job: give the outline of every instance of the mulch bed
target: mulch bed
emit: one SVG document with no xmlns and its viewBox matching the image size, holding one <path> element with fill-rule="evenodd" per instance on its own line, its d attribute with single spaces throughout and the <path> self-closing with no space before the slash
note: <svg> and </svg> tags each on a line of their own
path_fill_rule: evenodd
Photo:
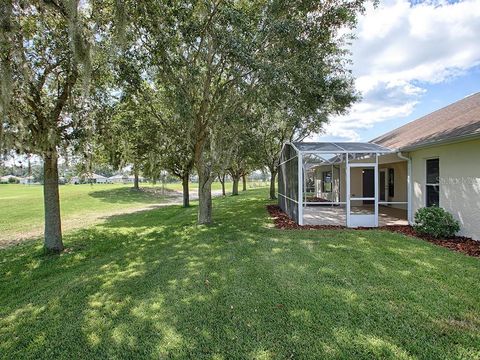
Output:
<svg viewBox="0 0 480 360">
<path fill-rule="evenodd" d="M 409 236 L 416 237 L 443 247 L 475 257 L 480 257 L 480 241 L 476 241 L 466 237 L 457 236 L 446 239 L 437 239 L 430 236 L 417 233 L 410 225 L 390 225 L 377 228 L 378 229 L 399 233 Z M 346 229 L 346 226 L 334 225 L 306 225 L 300 226 L 294 221 L 276 205 L 268 205 L 267 210 L 273 219 L 275 227 L 279 229 L 285 229 L 289 230 L 293 229 L 308 230 L 333 230 Z M 355 228 L 358 230 L 367 230 L 374 229 L 376 228 Z"/>
</svg>

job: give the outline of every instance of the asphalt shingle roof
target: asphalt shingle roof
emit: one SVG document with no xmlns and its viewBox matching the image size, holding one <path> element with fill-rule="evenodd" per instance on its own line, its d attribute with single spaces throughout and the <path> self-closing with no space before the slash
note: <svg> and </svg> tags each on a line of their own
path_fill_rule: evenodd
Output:
<svg viewBox="0 0 480 360">
<path fill-rule="evenodd" d="M 480 136 L 480 92 L 469 96 L 452 104 L 411 122 L 405 125 L 376 138 L 370 142 L 386 147 L 399 150 L 425 146 L 437 143 L 469 137 Z"/>
</svg>

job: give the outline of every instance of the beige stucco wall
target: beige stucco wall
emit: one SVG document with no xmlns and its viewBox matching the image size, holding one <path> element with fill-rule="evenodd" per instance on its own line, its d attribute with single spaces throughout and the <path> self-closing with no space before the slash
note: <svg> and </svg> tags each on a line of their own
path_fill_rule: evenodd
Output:
<svg viewBox="0 0 480 360">
<path fill-rule="evenodd" d="M 389 196 L 385 201 L 400 202 L 406 202 L 408 197 L 407 192 L 407 174 L 408 172 L 407 161 L 397 162 L 390 163 L 379 163 L 379 170 L 393 168 L 394 170 L 394 196 Z M 407 205 L 393 204 L 390 206 L 398 208 L 407 209 Z M 386 180 L 386 184 L 388 188 L 388 171 L 387 169 Z"/>
<path fill-rule="evenodd" d="M 315 168 L 315 192 L 317 197 L 330 201 L 335 202 L 341 201 L 339 199 L 339 194 L 342 192 L 340 188 L 340 181 L 343 177 L 340 169 L 338 165 L 333 166 L 333 173 L 332 192 L 322 192 L 322 173 L 326 171 L 332 171 L 332 165 L 325 165 L 323 166 L 319 166 Z"/>
<path fill-rule="evenodd" d="M 350 191 L 351 197 L 362 197 L 363 195 L 363 183 L 362 168 L 357 168 L 353 167 L 351 168 L 350 169 Z"/>
<path fill-rule="evenodd" d="M 331 165 L 320 166 L 315 169 L 315 178 L 316 176 L 315 184 L 316 196 L 325 199 L 332 201 L 346 202 L 346 173 L 345 164 L 341 164 L 335 166 L 332 193 L 324 193 L 321 191 L 322 187 L 322 172 L 331 170 Z M 353 182 L 351 186 L 355 193 L 361 195 L 362 191 L 362 183 L 361 168 L 352 169 L 352 176 Z"/>
<path fill-rule="evenodd" d="M 460 221 L 461 227 L 460 235 L 468 236 L 480 241 L 480 140 L 473 140 L 454 144 L 432 147 L 414 151 L 409 154 L 412 160 L 412 179 L 413 183 L 412 194 L 412 208 L 413 214 L 425 204 L 426 159 L 438 157 L 440 169 L 440 206 L 451 212 L 454 217 Z"/>
<path fill-rule="evenodd" d="M 331 165 L 320 166 L 315 168 L 315 186 L 316 196 L 332 201 L 337 201 L 346 202 L 346 175 L 345 164 L 335 166 L 334 174 L 333 193 L 321 193 L 322 185 L 322 172 L 331 170 Z M 395 154 L 379 157 L 379 169 L 383 169 L 394 168 L 395 174 L 395 196 L 387 199 L 389 201 L 407 201 L 407 161 L 399 161 L 399 159 Z M 363 197 L 363 183 L 362 168 L 351 168 L 351 180 L 350 184 L 352 197 Z M 406 205 L 392 205 L 393 207 L 406 208 Z"/>
</svg>

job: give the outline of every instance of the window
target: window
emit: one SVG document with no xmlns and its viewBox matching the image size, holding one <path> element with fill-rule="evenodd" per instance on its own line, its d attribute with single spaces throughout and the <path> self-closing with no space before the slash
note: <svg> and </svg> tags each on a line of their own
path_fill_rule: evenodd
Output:
<svg viewBox="0 0 480 360">
<path fill-rule="evenodd" d="M 426 160 L 426 206 L 428 207 L 435 206 L 439 206 L 439 158 L 435 159 L 430 159 Z"/>
<path fill-rule="evenodd" d="M 331 171 L 324 171 L 326 172 L 322 172 L 322 192 L 332 192 L 332 175 Z"/>
<path fill-rule="evenodd" d="M 389 197 L 393 197 L 395 196 L 394 191 L 394 170 L 393 168 L 389 168 L 388 171 L 388 195 Z"/>
</svg>

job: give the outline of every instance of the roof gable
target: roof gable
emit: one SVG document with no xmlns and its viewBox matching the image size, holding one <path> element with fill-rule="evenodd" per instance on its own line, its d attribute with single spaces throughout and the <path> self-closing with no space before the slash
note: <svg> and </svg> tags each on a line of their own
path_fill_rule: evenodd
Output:
<svg viewBox="0 0 480 360">
<path fill-rule="evenodd" d="M 471 137 L 480 136 L 480 93 L 476 93 L 445 107 L 404 125 L 372 140 L 371 142 L 382 146 L 401 150 L 410 148 L 426 146 L 441 142 L 452 141 L 466 137 Z"/>
</svg>

